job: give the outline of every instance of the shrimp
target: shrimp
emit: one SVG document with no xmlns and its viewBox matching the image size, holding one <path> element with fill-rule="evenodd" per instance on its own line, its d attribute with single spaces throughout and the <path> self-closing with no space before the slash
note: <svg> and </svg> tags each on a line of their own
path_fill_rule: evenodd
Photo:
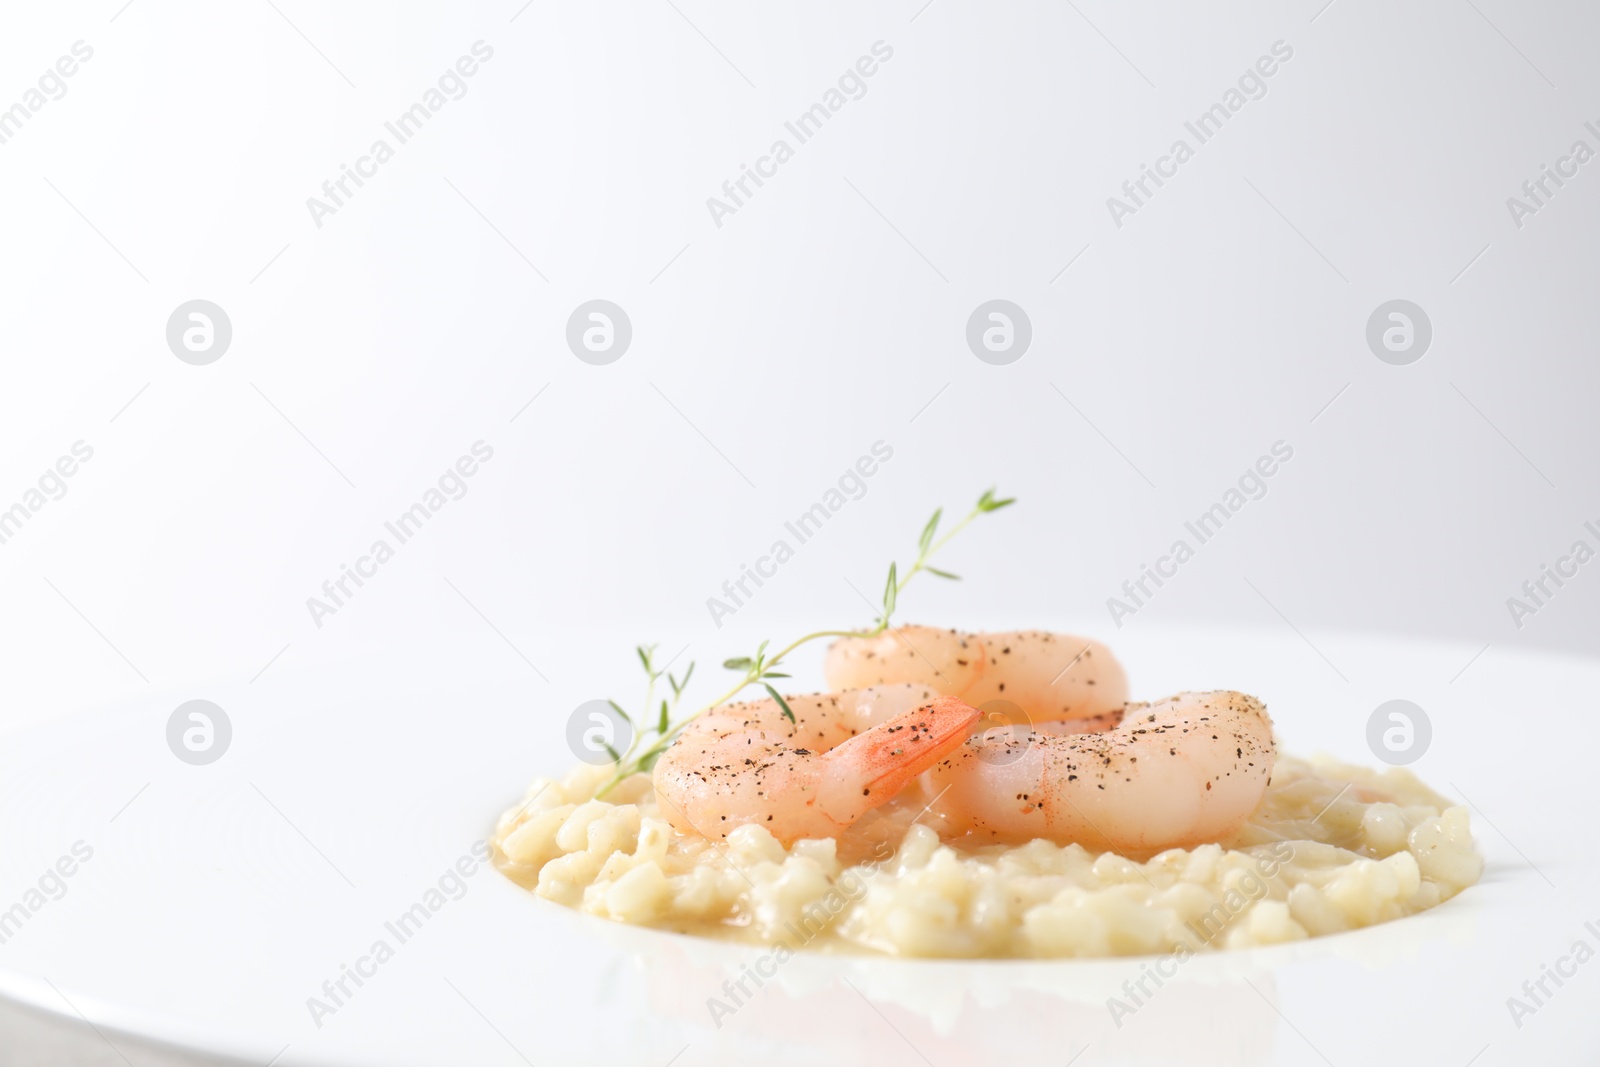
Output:
<svg viewBox="0 0 1600 1067">
<path fill-rule="evenodd" d="M 990 717 L 1029 724 L 1114 715 L 1128 699 L 1127 679 L 1121 666 L 1104 644 L 1087 638 L 1037 631 L 970 633 L 919 626 L 903 626 L 869 638 L 843 638 L 829 647 L 824 672 L 829 686 L 838 689 L 896 683 L 917 683 L 990 712 L 996 710 Z M 1021 713 L 1008 712 L 999 701 L 1008 701 Z"/>
<path fill-rule="evenodd" d="M 1118 726 L 1074 734 L 1004 726 L 975 736 L 928 772 L 924 786 L 936 795 L 934 810 L 946 818 L 949 832 L 991 841 L 1018 842 L 1039 838 L 1101 850 L 1146 853 L 1224 840 L 1240 829 L 1260 804 L 1271 775 L 1275 753 L 1271 721 L 1262 702 L 1241 692 L 1185 692 L 1155 703 L 1128 705 Z"/>
<path fill-rule="evenodd" d="M 921 686 L 898 685 L 786 698 L 793 722 L 772 699 L 719 706 L 690 721 L 654 766 L 654 787 L 663 811 L 677 830 L 706 837 L 723 837 L 740 825 L 758 823 L 786 844 L 802 838 L 835 837 L 872 810 L 892 799 L 917 777 L 966 741 L 979 718 L 978 710 Z"/>
</svg>

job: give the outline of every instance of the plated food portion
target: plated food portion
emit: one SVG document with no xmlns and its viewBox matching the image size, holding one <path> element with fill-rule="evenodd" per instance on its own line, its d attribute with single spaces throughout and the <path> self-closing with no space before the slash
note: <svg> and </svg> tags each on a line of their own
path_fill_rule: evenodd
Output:
<svg viewBox="0 0 1600 1067">
<path fill-rule="evenodd" d="M 1146 703 L 1130 703 L 1126 674 L 1109 649 L 1092 639 L 1035 631 L 986 634 L 891 624 L 899 593 L 920 572 L 951 578 L 929 559 L 973 519 L 1011 504 L 990 493 L 940 541 L 936 511 L 903 575 L 891 564 L 882 613 L 870 628 L 809 634 L 778 651 L 725 661 L 740 681 L 696 714 L 671 722 L 690 680 L 656 669 L 649 648 L 638 650 L 650 683 L 644 707 L 654 709 L 660 680 L 670 688 L 648 737 L 640 733 L 605 766 L 583 765 L 559 780 L 538 780 L 496 826 L 495 853 L 502 872 L 542 897 L 613 920 L 798 950 L 875 952 L 916 957 L 1078 957 L 1198 951 L 1292 941 L 1391 920 L 1432 907 L 1474 883 L 1482 871 L 1463 809 L 1436 795 L 1405 770 L 1376 771 L 1280 756 L 1265 704 L 1242 691 L 1184 692 Z M 826 692 L 784 696 L 772 683 L 797 647 L 827 639 Z M 735 700 L 756 686 L 764 697 Z"/>
</svg>

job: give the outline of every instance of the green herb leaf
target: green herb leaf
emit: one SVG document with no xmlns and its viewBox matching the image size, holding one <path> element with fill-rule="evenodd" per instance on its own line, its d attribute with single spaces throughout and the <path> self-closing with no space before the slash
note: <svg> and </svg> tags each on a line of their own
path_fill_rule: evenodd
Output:
<svg viewBox="0 0 1600 1067">
<path fill-rule="evenodd" d="M 761 676 L 763 678 L 789 678 L 792 676 L 784 672 L 769 671 L 764 671 Z"/>
<path fill-rule="evenodd" d="M 961 580 L 960 576 L 934 567 L 925 565 L 924 570 L 936 576 L 951 580 Z"/>
<path fill-rule="evenodd" d="M 687 686 L 694 669 L 694 662 L 691 661 L 683 679 L 679 681 L 669 672 L 667 676 L 675 698 L 681 697 L 682 693 Z"/>
<path fill-rule="evenodd" d="M 613 763 L 620 764 L 622 761 L 622 757 L 613 746 L 603 741 L 602 745 L 608 754 L 611 756 Z"/>
<path fill-rule="evenodd" d="M 636 652 L 647 674 L 654 674 L 651 662 L 649 652 L 645 646 L 636 646 Z"/>
<path fill-rule="evenodd" d="M 753 661 L 748 657 L 740 657 L 724 660 L 723 667 L 732 670 L 747 670 L 753 665 Z"/>
<path fill-rule="evenodd" d="M 631 727 L 632 719 L 624 709 L 616 702 L 608 699 L 607 702 Z"/>
<path fill-rule="evenodd" d="M 779 694 L 777 690 L 770 685 L 763 683 L 763 686 L 777 703 L 785 716 L 792 724 L 796 724 L 796 719 L 794 714 L 782 695 Z"/>
<path fill-rule="evenodd" d="M 1009 498 L 1002 500 L 996 500 L 994 496 L 995 491 L 992 487 L 981 496 L 977 505 L 977 510 L 985 513 L 1001 509 L 1014 503 L 1016 498 Z"/>
<path fill-rule="evenodd" d="M 892 562 L 889 569 L 883 600 L 885 622 L 892 615 L 895 609 L 898 591 L 897 571 L 896 564 Z"/>
<path fill-rule="evenodd" d="M 669 708 L 667 700 L 663 699 L 661 706 L 659 721 L 656 730 L 657 734 L 665 734 L 669 726 Z"/>
<path fill-rule="evenodd" d="M 927 555 L 942 515 L 942 507 L 935 511 L 923 530 L 919 539 L 919 554 L 924 557 Z"/>
<path fill-rule="evenodd" d="M 665 749 L 652 752 L 641 759 L 638 764 L 640 772 L 649 773 L 653 768 Z"/>
</svg>

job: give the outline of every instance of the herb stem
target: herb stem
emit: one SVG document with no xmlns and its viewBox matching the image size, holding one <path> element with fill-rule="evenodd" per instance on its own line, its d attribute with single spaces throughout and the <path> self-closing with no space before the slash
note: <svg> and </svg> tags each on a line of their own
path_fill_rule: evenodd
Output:
<svg viewBox="0 0 1600 1067">
<path fill-rule="evenodd" d="M 935 541 L 925 553 L 920 554 L 903 577 L 897 580 L 897 590 L 903 590 L 918 573 L 926 569 L 925 564 L 946 544 L 985 511 L 982 507 L 976 507 L 953 527 L 942 537 Z M 878 629 L 880 633 L 886 627 L 887 619 Z"/>
<path fill-rule="evenodd" d="M 619 783 L 634 774 L 649 771 L 657 757 L 669 747 L 688 723 L 708 711 L 728 703 L 745 689 L 770 677 L 788 677 L 770 673 L 789 655 L 811 642 L 825 638 L 872 638 L 890 629 L 898 594 L 923 570 L 929 570 L 928 561 L 980 515 L 1009 506 L 1014 500 L 996 500 L 993 488 L 982 495 L 974 509 L 938 538 L 932 539 L 941 513 L 936 512 L 925 528 L 915 559 L 901 578 L 892 564 L 882 613 L 870 628 L 851 630 L 820 630 L 799 637 L 770 657 L 765 656 L 766 641 L 753 657 L 730 660 L 725 665 L 736 669 L 743 666 L 745 672 L 732 687 L 691 714 L 665 729 L 658 729 L 656 740 L 634 758 L 643 738 L 642 727 L 635 726 L 627 750 L 617 762 L 612 776 L 595 794 L 601 799 Z M 644 715 L 651 716 L 656 683 L 660 675 L 654 668 L 645 648 L 639 652 L 647 673 L 648 681 Z M 676 713 L 682 694 L 680 684 L 673 679 L 672 711 Z M 935 570 L 941 577 L 952 578 L 956 576 Z M 775 695 L 777 691 L 767 684 L 767 689 Z"/>
</svg>

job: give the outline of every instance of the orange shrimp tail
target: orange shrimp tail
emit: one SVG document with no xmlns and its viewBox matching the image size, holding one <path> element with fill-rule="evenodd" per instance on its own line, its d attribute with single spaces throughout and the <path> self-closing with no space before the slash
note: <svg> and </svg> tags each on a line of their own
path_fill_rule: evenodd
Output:
<svg viewBox="0 0 1600 1067">
<path fill-rule="evenodd" d="M 844 743 L 829 753 L 829 757 L 850 762 L 873 796 L 893 795 L 958 747 L 968 738 L 982 716 L 977 709 L 953 697 L 939 697 L 930 703 L 904 713 Z"/>
</svg>

